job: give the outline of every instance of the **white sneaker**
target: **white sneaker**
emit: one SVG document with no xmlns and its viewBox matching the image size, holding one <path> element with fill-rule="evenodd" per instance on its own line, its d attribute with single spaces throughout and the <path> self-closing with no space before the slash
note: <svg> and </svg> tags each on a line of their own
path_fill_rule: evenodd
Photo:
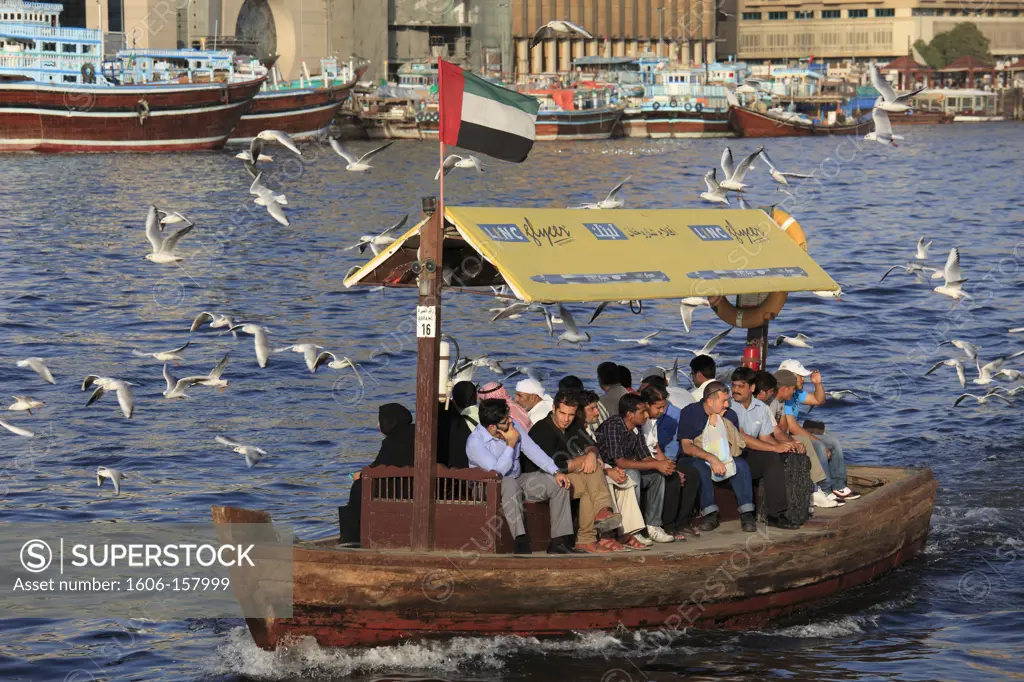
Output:
<svg viewBox="0 0 1024 682">
<path fill-rule="evenodd" d="M 828 499 L 835 503 L 833 506 L 844 506 L 844 502 L 843 499 L 835 495 L 834 492 L 830 492 L 827 496 Z"/>
<path fill-rule="evenodd" d="M 652 540 L 641 534 L 638 532 L 634 534 L 633 533 L 632 537 L 636 538 L 639 542 L 645 546 L 650 546 L 654 544 L 653 540 Z"/>
<path fill-rule="evenodd" d="M 856 493 L 849 488 L 845 487 L 841 489 L 833 492 L 838 498 L 846 501 L 858 499 L 862 496 Z"/>
<path fill-rule="evenodd" d="M 812 495 L 813 506 L 825 508 L 830 508 L 839 506 L 839 503 L 837 502 L 829 496 L 824 494 L 820 489 L 816 489 Z"/>
<path fill-rule="evenodd" d="M 660 527 L 648 525 L 647 528 L 649 538 L 655 542 L 660 543 L 669 543 L 674 542 L 674 537 L 666 532 Z"/>
</svg>

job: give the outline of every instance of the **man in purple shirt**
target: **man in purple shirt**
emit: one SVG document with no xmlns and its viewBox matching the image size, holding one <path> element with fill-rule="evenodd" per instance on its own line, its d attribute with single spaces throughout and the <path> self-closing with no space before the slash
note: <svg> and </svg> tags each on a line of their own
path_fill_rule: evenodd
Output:
<svg viewBox="0 0 1024 682">
<path fill-rule="evenodd" d="M 467 455 L 470 467 L 493 471 L 501 475 L 502 510 L 515 542 L 515 554 L 529 554 L 530 550 L 523 520 L 523 501 L 548 501 L 551 521 L 549 553 L 572 553 L 568 543 L 574 532 L 570 508 L 570 479 L 560 471 L 555 463 L 510 416 L 508 404 L 502 399 L 482 400 L 479 406 L 479 423 L 467 439 Z M 522 473 L 520 463 L 521 453 L 540 469 L 530 473 Z"/>
</svg>

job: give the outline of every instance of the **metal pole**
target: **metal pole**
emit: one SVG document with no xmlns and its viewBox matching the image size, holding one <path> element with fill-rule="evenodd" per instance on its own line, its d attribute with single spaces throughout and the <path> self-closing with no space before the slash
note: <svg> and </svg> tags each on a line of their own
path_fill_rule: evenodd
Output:
<svg viewBox="0 0 1024 682">
<path fill-rule="evenodd" d="M 663 6 L 657 8 L 659 24 L 659 31 L 658 52 L 657 57 L 662 57 L 664 49 L 663 40 L 663 14 L 665 7 Z"/>
</svg>

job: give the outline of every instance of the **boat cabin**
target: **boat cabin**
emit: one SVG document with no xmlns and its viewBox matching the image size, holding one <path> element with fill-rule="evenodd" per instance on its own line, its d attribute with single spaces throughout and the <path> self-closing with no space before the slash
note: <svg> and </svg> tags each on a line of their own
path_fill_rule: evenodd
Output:
<svg viewBox="0 0 1024 682">
<path fill-rule="evenodd" d="M 157 49 L 130 49 L 119 51 L 116 56 L 122 64 L 122 84 L 142 84 L 168 82 L 211 82 L 219 80 L 226 83 L 235 72 L 235 52 L 226 50 L 221 51 L 186 49 L 163 50 Z"/>
<path fill-rule="evenodd" d="M 94 83 L 101 67 L 102 53 L 101 31 L 93 29 L 60 27 L 59 16 L 63 9 L 62 4 L 0 0 L 0 77 L 25 79 L 46 83 Z"/>
<path fill-rule="evenodd" d="M 438 81 L 438 70 L 436 62 L 428 61 L 415 61 L 402 64 L 397 71 L 397 82 L 394 86 L 400 91 L 422 91 L 426 93 L 436 92 Z"/>
<path fill-rule="evenodd" d="M 1002 119 L 998 110 L 998 96 L 995 92 L 972 89 L 951 89 L 944 88 L 928 90 L 916 96 L 911 100 L 914 107 L 920 111 L 939 112 L 954 115 L 954 120 L 965 121 L 984 121 Z"/>
</svg>

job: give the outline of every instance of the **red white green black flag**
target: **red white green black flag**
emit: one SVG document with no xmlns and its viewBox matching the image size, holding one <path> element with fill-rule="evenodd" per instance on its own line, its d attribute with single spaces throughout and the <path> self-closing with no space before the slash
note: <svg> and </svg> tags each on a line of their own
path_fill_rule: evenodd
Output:
<svg viewBox="0 0 1024 682">
<path fill-rule="evenodd" d="M 439 59 L 440 139 L 443 144 L 478 152 L 495 158 L 518 163 L 525 160 L 534 143 L 536 122 L 539 103 L 535 98 L 515 92 L 489 82 L 450 63 Z"/>
</svg>

